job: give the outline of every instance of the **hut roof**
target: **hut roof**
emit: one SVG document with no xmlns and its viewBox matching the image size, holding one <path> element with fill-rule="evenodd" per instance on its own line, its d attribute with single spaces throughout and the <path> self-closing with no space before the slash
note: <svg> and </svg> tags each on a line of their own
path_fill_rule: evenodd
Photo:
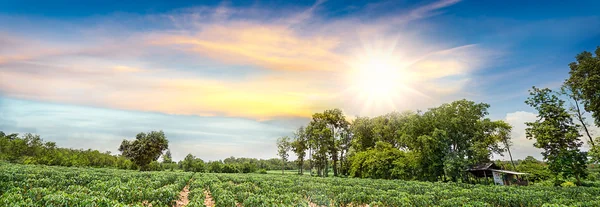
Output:
<svg viewBox="0 0 600 207">
<path fill-rule="evenodd" d="M 499 170 L 501 169 L 492 162 L 488 162 L 490 163 L 481 163 L 473 166 L 468 169 L 467 171 L 476 171 L 489 170 L 494 169 Z"/>
</svg>

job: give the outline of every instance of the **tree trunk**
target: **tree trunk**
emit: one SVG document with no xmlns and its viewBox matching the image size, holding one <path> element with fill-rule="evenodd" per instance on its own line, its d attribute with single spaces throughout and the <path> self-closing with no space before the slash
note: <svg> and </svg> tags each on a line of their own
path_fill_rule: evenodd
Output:
<svg viewBox="0 0 600 207">
<path fill-rule="evenodd" d="M 282 161 L 282 175 L 284 175 L 285 166 L 285 162 L 283 159 Z"/>
<path fill-rule="evenodd" d="M 343 167 L 344 161 L 344 155 L 343 157 L 344 153 L 344 150 L 341 150 L 340 161 L 340 165 L 341 175 L 344 175 L 345 173 L 345 171 Z"/>
<path fill-rule="evenodd" d="M 338 170 L 337 165 L 338 157 L 337 159 L 337 154 L 336 152 L 336 156 L 333 157 L 333 167 L 334 177 L 337 176 L 338 176 Z"/>
<path fill-rule="evenodd" d="M 300 164 L 300 175 L 303 175 L 303 167 L 304 161 L 305 160 L 301 159 Z"/>
<path fill-rule="evenodd" d="M 513 167 L 513 170 L 517 171 L 516 167 L 513 160 L 511 152 L 508 145 L 505 144 L 508 152 L 509 154 L 510 160 Z"/>
<path fill-rule="evenodd" d="M 313 169 L 312 154 L 312 147 L 309 147 L 309 160 L 310 172 L 310 176 L 314 175 L 313 174 Z"/>
<path fill-rule="evenodd" d="M 574 99 L 575 104 L 576 108 L 577 117 L 583 127 L 585 132 L 589 139 L 590 143 L 590 144 L 592 147 L 596 145 L 595 144 L 591 135 L 589 132 L 588 128 L 587 128 L 586 124 L 583 119 L 583 114 L 581 112 L 580 107 L 577 100 Z"/>
<path fill-rule="evenodd" d="M 328 165 L 328 160 L 325 155 L 324 162 L 324 170 L 323 177 L 327 177 L 328 175 L 329 166 Z"/>
</svg>

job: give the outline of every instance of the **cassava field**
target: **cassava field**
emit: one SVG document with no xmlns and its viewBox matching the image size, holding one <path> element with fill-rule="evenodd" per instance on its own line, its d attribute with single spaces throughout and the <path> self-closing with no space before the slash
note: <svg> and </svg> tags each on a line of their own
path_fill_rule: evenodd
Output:
<svg viewBox="0 0 600 207">
<path fill-rule="evenodd" d="M 223 207 L 248 206 L 471 206 L 600 206 L 600 188 L 596 187 L 505 186 L 477 185 L 454 183 L 436 183 L 411 181 L 335 178 L 323 178 L 293 175 L 251 174 L 223 174 L 179 172 L 143 172 L 126 170 L 62 167 L 11 164 L 1 163 L 0 168 L 0 206 L 169 206 L 173 206 L 180 197 L 180 193 L 187 185 L 190 191 L 186 199 L 190 207 L 207 205 Z"/>
</svg>

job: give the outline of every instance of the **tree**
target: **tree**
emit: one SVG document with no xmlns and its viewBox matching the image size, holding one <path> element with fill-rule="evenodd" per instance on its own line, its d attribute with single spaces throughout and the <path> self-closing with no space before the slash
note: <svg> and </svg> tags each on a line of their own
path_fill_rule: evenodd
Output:
<svg viewBox="0 0 600 207">
<path fill-rule="evenodd" d="M 170 150 L 167 150 L 165 154 L 163 156 L 163 163 L 173 163 L 172 158 L 172 156 Z"/>
<path fill-rule="evenodd" d="M 288 151 L 290 151 L 290 141 L 289 137 L 285 136 L 277 139 L 278 155 L 280 156 L 282 163 L 282 174 L 284 174 L 285 167 L 285 163 L 286 163 L 289 156 Z"/>
<path fill-rule="evenodd" d="M 122 153 L 122 155 L 131 160 L 140 167 L 140 170 L 147 170 L 147 167 L 150 162 L 155 161 L 161 156 L 164 150 L 168 149 L 168 141 L 163 131 L 152 131 L 147 134 L 142 132 L 136 135 L 136 139 L 133 141 L 123 140 L 118 150 Z"/>
<path fill-rule="evenodd" d="M 301 128 L 298 128 L 294 135 L 294 140 L 291 144 L 292 151 L 297 155 L 297 159 L 296 161 L 298 166 L 299 172 L 302 176 L 303 172 L 304 160 L 306 155 L 307 145 L 308 145 L 307 140 L 306 134 L 304 130 L 304 127 L 299 127 Z"/>
<path fill-rule="evenodd" d="M 530 97 L 524 102 L 534 108 L 538 111 L 538 119 L 534 122 L 527 122 L 526 135 L 528 139 L 535 139 L 534 146 L 544 150 L 542 154 L 547 161 L 549 170 L 556 174 L 560 174 L 566 177 L 576 177 L 578 184 L 581 184 L 580 179 L 586 176 L 586 155 L 578 150 L 582 143 L 577 125 L 573 123 L 571 116 L 564 107 L 564 101 L 558 98 L 551 90 L 546 88 L 542 89 L 534 87 L 530 91 Z"/>
<path fill-rule="evenodd" d="M 357 117 L 353 122 L 350 128 L 353 135 L 352 145 L 355 150 L 359 151 L 363 151 L 375 146 L 376 140 L 375 142 L 373 128 L 371 120 L 367 117 Z"/>
<path fill-rule="evenodd" d="M 317 113 L 313 114 L 312 118 L 312 122 L 317 122 L 322 124 L 332 133 L 322 134 L 320 135 L 328 135 L 326 136 L 321 136 L 318 138 L 322 139 L 324 145 L 333 162 L 333 166 L 334 176 L 338 176 L 338 168 L 337 166 L 340 154 L 339 154 L 341 142 L 341 137 L 348 129 L 349 124 L 345 117 L 340 109 L 329 109 L 331 110 L 326 110 L 322 113 Z M 327 171 L 327 163 L 325 165 L 325 171 Z M 325 158 L 325 163 L 327 161 Z"/>
<path fill-rule="evenodd" d="M 592 136 L 589 130 L 589 124 L 586 120 L 585 113 L 587 112 L 580 106 L 581 100 L 581 93 L 577 90 L 572 87 L 574 86 L 568 83 L 570 82 L 566 82 L 561 89 L 561 93 L 567 96 L 572 100 L 571 105 L 569 109 L 573 117 L 577 119 L 581 125 L 579 125 L 588 138 L 588 141 L 591 147 L 594 148 L 595 144 Z"/>
<path fill-rule="evenodd" d="M 205 170 L 205 164 L 203 160 L 198 158 L 197 158 L 191 154 L 188 154 L 181 163 L 182 167 L 182 168 L 184 171 L 193 172 L 204 172 Z"/>
<path fill-rule="evenodd" d="M 585 110 L 592 112 L 592 116 L 595 120 L 596 125 L 600 127 L 600 53 L 600 46 L 596 47 L 595 58 L 592 53 L 585 51 L 576 56 L 576 62 L 569 63 L 570 70 L 569 74 L 570 74 L 569 78 L 565 81 L 565 85 L 569 87 L 576 95 L 576 97 L 580 99 L 584 106 Z"/>
</svg>

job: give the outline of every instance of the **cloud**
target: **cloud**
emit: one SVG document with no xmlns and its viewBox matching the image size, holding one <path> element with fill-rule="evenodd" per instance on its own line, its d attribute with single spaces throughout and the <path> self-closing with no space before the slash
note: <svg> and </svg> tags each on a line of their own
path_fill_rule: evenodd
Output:
<svg viewBox="0 0 600 207">
<path fill-rule="evenodd" d="M 540 160 L 543 158 L 541 154 L 542 150 L 534 147 L 535 140 L 530 140 L 526 138 L 525 129 L 528 127 L 524 124 L 527 122 L 533 122 L 537 120 L 537 114 L 529 112 L 521 111 L 515 111 L 517 112 L 508 113 L 506 114 L 505 121 L 513 127 L 511 136 L 513 144 L 511 151 L 514 159 L 522 159 L 528 156 L 532 156 Z M 589 148 L 587 144 L 588 137 L 581 137 L 580 139 L 586 143 L 582 146 L 581 150 L 585 151 Z M 598 131 L 598 127 L 594 126 L 590 126 L 590 132 L 592 133 L 592 137 Z M 508 159 L 507 153 L 502 159 Z"/>
<path fill-rule="evenodd" d="M 21 35 L 13 31 L 2 33 L 10 44 L 20 49 L 16 51 L 1 51 L 0 56 L 0 70 L 3 81 L 0 85 L 0 91 L 6 96 L 24 99 L 176 114 L 211 116 L 234 116 L 265 120 L 277 117 L 308 117 L 311 113 L 338 106 L 353 115 L 376 115 L 383 111 L 414 109 L 433 106 L 460 96 L 470 79 L 470 74 L 479 69 L 488 58 L 489 51 L 477 44 L 463 45 L 452 43 L 431 45 L 418 28 L 409 28 L 406 23 L 437 15 L 441 9 L 459 2 L 451 0 L 443 0 L 430 4 L 413 6 L 403 13 L 363 18 L 372 14 L 359 14 L 334 18 L 319 16 L 320 1 L 304 11 L 271 11 L 259 8 L 199 7 L 143 16 L 105 17 L 88 21 L 96 24 L 68 24 L 76 37 L 65 39 L 39 37 L 34 41 L 29 38 L 13 38 Z M 368 107 L 377 110 L 364 110 L 366 103 L 356 90 L 353 60 L 366 56 L 374 51 L 386 52 L 398 62 L 404 78 L 397 78 L 404 84 L 391 95 L 391 104 Z M 207 72 L 213 73 L 232 74 L 227 77 L 216 77 Z M 252 72 L 240 73 L 240 67 L 251 68 Z M 147 30 L 134 29 L 139 25 L 147 25 Z"/>
<path fill-rule="evenodd" d="M 58 146 L 79 149 L 93 149 L 118 153 L 117 149 L 123 139 L 133 139 L 137 133 L 155 130 L 163 130 L 169 140 L 169 146 L 175 160 L 182 160 L 189 152 L 206 160 L 223 159 L 230 156 L 238 156 L 262 158 L 271 158 L 276 157 L 275 139 L 280 136 L 291 135 L 296 126 L 283 123 L 287 118 L 279 118 L 279 121 L 260 122 L 241 118 L 233 118 L 189 116 L 107 109 L 12 99 L 0 98 L 0 130 L 9 133 L 25 133 L 29 132 L 40 134 L 44 140 L 56 142 Z"/>
<path fill-rule="evenodd" d="M 513 127 L 512 130 L 511 136 L 513 144 L 511 148 L 513 159 L 523 159 L 528 156 L 532 156 L 539 160 L 543 158 L 541 154 L 542 150 L 534 147 L 535 140 L 530 140 L 526 138 L 525 130 L 527 127 L 524 122 L 533 122 L 537 120 L 537 114 L 529 112 L 521 111 L 515 111 L 517 112 L 508 113 L 506 114 L 505 121 Z M 504 155 L 504 159 L 508 159 L 508 155 Z"/>
</svg>

